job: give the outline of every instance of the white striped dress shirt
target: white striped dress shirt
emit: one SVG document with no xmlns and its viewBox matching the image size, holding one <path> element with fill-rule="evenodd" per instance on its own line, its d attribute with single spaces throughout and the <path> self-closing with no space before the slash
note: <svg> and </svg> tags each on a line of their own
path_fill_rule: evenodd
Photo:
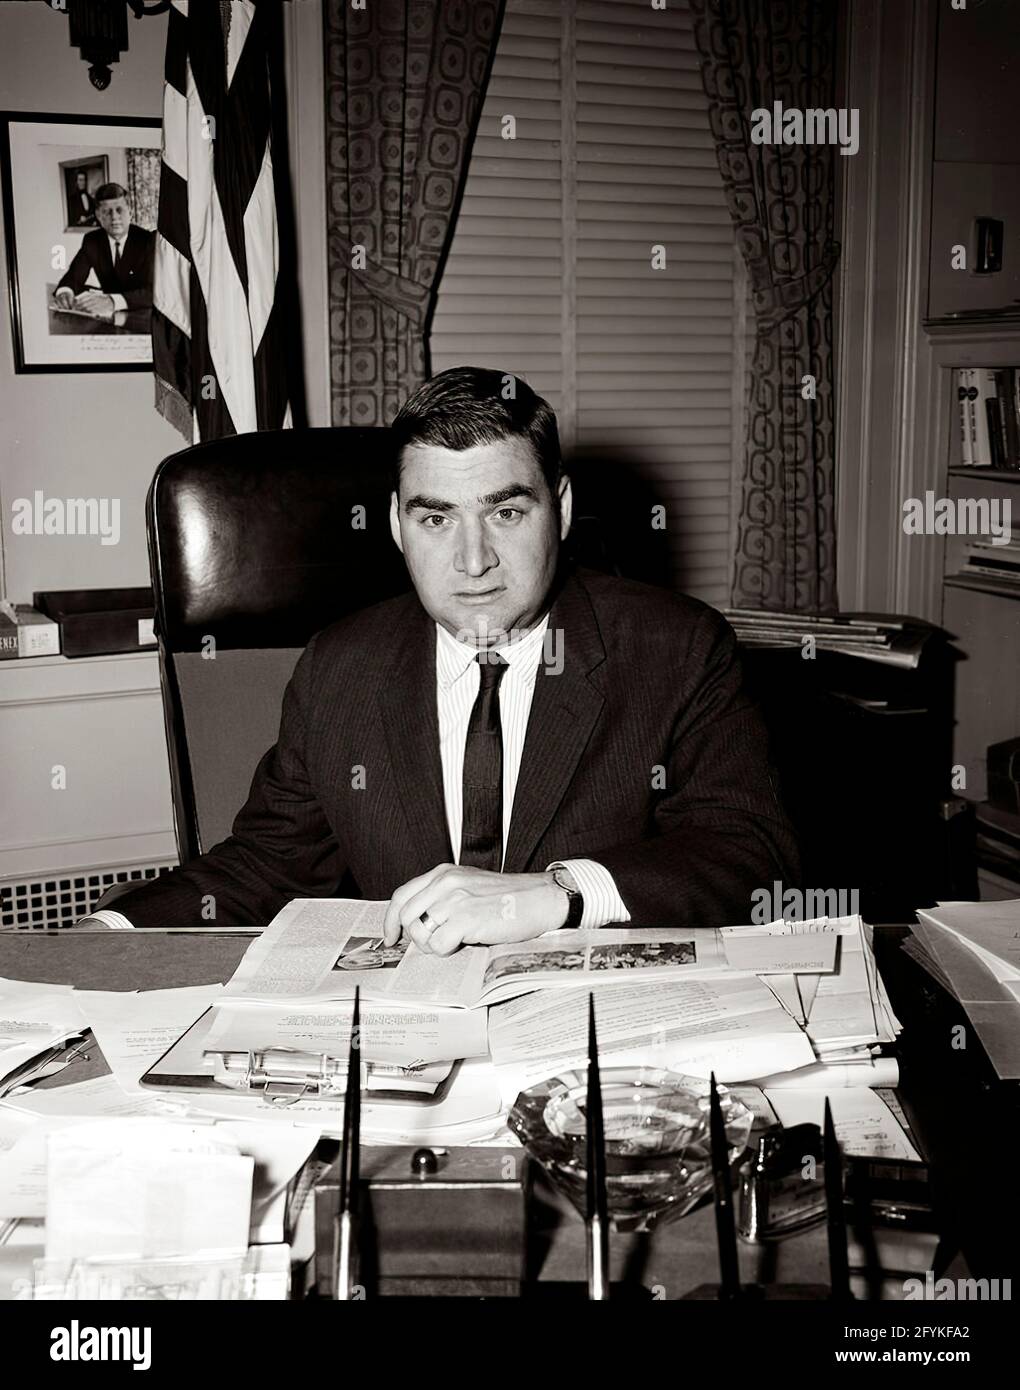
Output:
<svg viewBox="0 0 1020 1390">
<path fill-rule="evenodd" d="M 461 642 L 436 624 L 436 658 L 437 704 L 445 811 L 454 860 L 459 862 L 463 813 L 463 766 L 468 724 L 480 683 L 477 648 Z M 548 624 L 548 616 L 521 638 L 495 648 L 509 666 L 499 684 L 499 703 L 503 750 L 503 850 L 505 854 L 538 667 Z M 583 898 L 584 908 L 580 926 L 585 929 L 597 928 L 611 922 L 627 922 L 631 918 L 609 870 L 590 859 L 555 860 L 569 869 Z M 110 909 L 91 914 L 111 928 L 124 929 L 133 926 L 126 917 Z"/>
<path fill-rule="evenodd" d="M 455 859 L 459 862 L 463 812 L 463 767 L 468 725 L 481 680 L 476 648 L 459 641 L 437 623 L 436 662 L 438 723 L 447 824 Z M 514 800 L 538 669 L 548 624 L 548 617 L 518 640 L 494 648 L 509 666 L 499 683 L 499 704 L 503 752 L 503 853 L 508 843 Z M 584 910 L 580 926 L 587 929 L 631 920 L 610 872 L 603 866 L 586 859 L 557 860 L 571 871 L 584 900 Z"/>
</svg>

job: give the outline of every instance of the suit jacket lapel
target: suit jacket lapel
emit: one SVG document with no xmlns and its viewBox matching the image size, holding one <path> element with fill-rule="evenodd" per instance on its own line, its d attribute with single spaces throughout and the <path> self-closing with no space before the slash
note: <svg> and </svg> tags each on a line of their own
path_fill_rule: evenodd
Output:
<svg viewBox="0 0 1020 1390">
<path fill-rule="evenodd" d="M 604 697 L 591 673 L 604 662 L 606 653 L 588 595 L 576 577 L 567 577 L 550 612 L 549 632 L 562 634 L 563 671 L 546 664 L 547 650 L 538 671 L 514 802 L 503 872 L 524 872 L 530 857 L 558 809 L 604 704 Z"/>
<path fill-rule="evenodd" d="M 416 851 L 427 869 L 453 860 L 446 818 L 442 779 L 437 707 L 434 624 L 414 597 L 408 597 L 412 612 L 406 628 L 407 636 L 394 657 L 381 707 L 382 723 L 396 780 L 402 791 L 402 803 Z"/>
</svg>

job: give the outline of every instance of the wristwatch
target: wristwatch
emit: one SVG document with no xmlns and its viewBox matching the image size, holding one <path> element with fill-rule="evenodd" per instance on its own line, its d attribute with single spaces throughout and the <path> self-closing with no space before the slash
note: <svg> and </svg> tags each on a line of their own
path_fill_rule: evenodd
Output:
<svg viewBox="0 0 1020 1390">
<path fill-rule="evenodd" d="M 554 866 L 551 871 L 554 881 L 568 895 L 568 914 L 562 929 L 574 929 L 580 926 L 584 908 L 584 901 L 581 892 L 569 880 L 569 871 L 562 866 Z"/>
</svg>

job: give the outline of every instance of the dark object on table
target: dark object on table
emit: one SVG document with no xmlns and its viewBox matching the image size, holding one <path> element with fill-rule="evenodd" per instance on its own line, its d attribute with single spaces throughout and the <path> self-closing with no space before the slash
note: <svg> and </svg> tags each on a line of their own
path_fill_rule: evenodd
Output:
<svg viewBox="0 0 1020 1390">
<path fill-rule="evenodd" d="M 520 1148 L 454 1148 L 434 1151 L 436 1172 L 426 1172 L 412 1147 L 370 1147 L 362 1151 L 360 1162 L 361 1283 L 367 1296 L 520 1296 L 525 1272 L 526 1211 L 529 1174 L 526 1156 Z M 316 1277 L 318 1297 L 332 1298 L 339 1168 L 334 1164 L 315 1189 Z"/>
<path fill-rule="evenodd" d="M 857 1212 L 864 1207 L 871 1223 L 909 1230 L 934 1232 L 938 1229 L 932 1208 L 928 1164 L 918 1160 L 883 1159 L 851 1156 L 847 1158 L 844 1204 L 845 1210 Z"/>
<path fill-rule="evenodd" d="M 819 1164 L 822 1159 L 821 1132 L 816 1124 L 806 1123 L 787 1128 L 775 1124 L 759 1136 L 757 1149 L 740 1168 L 739 1232 L 742 1238 L 753 1244 L 777 1239 L 805 1230 L 821 1221 L 825 1213 L 825 1194 L 823 1180 L 804 1175 L 805 1160 L 812 1159 Z"/>
<path fill-rule="evenodd" d="M 38 610 L 59 624 L 62 653 L 68 657 L 76 657 L 128 653 L 143 649 L 155 649 L 156 642 L 153 632 L 154 605 L 153 590 L 148 587 L 129 588 L 35 591 L 32 601 Z"/>
</svg>

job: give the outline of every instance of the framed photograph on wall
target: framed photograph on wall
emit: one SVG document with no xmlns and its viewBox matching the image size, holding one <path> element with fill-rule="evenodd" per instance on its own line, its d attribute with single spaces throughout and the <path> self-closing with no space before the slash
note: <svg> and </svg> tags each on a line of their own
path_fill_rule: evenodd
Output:
<svg viewBox="0 0 1020 1390">
<path fill-rule="evenodd" d="M 97 189 L 109 183 L 109 162 L 106 154 L 96 157 L 78 158 L 60 162 L 66 211 L 65 231 L 74 231 L 94 228 L 99 225 L 95 212 L 95 196 Z"/>
<path fill-rule="evenodd" d="M 161 148 L 159 118 L 99 118 L 41 113 L 0 113 L 0 154 L 8 285 L 16 372 L 144 370 L 152 366 L 150 326 Z"/>
</svg>

